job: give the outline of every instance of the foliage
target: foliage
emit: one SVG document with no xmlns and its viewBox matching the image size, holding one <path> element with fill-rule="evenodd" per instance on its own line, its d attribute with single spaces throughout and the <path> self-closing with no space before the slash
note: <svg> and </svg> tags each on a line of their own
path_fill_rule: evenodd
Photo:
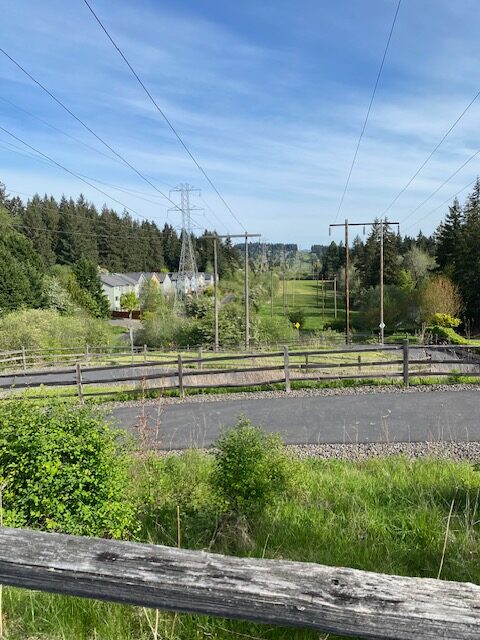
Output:
<svg viewBox="0 0 480 640">
<path fill-rule="evenodd" d="M 431 323 L 433 316 L 438 313 L 445 314 L 455 317 L 459 314 L 463 306 L 459 289 L 447 276 L 439 275 L 427 282 L 421 291 L 421 295 L 420 304 L 422 319 L 428 323 Z"/>
<path fill-rule="evenodd" d="M 306 316 L 305 310 L 300 308 L 291 310 L 288 314 L 288 318 L 290 322 L 294 325 L 298 324 L 300 329 L 304 328 Z"/>
<path fill-rule="evenodd" d="M 101 418 L 86 408 L 73 410 L 61 406 L 39 407 L 31 401 L 4 401 L 0 407 L 0 470 L 1 482 L 5 487 L 3 498 L 5 525 L 16 527 L 26 527 L 84 535 L 122 537 L 132 529 L 134 520 L 134 506 L 125 498 L 128 493 L 128 472 L 125 456 L 119 444 L 119 434 L 105 426 Z"/>
<path fill-rule="evenodd" d="M 384 289 L 384 319 L 387 329 L 392 330 L 401 326 L 411 326 L 415 324 L 418 319 L 417 305 L 415 292 L 409 292 L 396 285 L 386 285 Z M 363 328 L 377 330 L 379 324 L 380 302 L 380 289 L 378 286 L 365 292 L 360 307 L 360 318 L 359 322 L 363 324 Z"/>
<path fill-rule="evenodd" d="M 71 317 L 65 317 L 53 310 L 27 309 L 10 313 L 0 319 L 0 349 L 7 350 L 17 350 L 23 347 L 27 349 L 58 349 L 64 347 L 78 347 L 84 349 L 87 344 L 97 346 L 106 346 L 115 342 L 116 336 L 112 327 L 105 321 L 79 315 Z"/>
<path fill-rule="evenodd" d="M 470 341 L 457 333 L 453 328 L 447 326 L 435 325 L 427 328 L 428 332 L 435 336 L 437 340 L 446 341 L 451 344 L 462 345 L 466 345 L 470 343 Z"/>
<path fill-rule="evenodd" d="M 104 293 L 98 271 L 97 265 L 90 259 L 82 256 L 74 266 L 74 272 L 79 286 L 90 294 L 95 304 L 94 316 L 101 318 L 110 316 L 110 311 L 108 299 Z"/>
<path fill-rule="evenodd" d="M 187 317 L 198 319 L 204 318 L 212 312 L 213 306 L 213 301 L 211 297 L 205 297 L 202 295 L 200 296 L 193 296 L 187 299 L 185 303 L 185 310 Z"/>
<path fill-rule="evenodd" d="M 258 318 L 258 341 L 261 343 L 275 343 L 284 342 L 288 343 L 293 341 L 296 333 L 292 323 L 282 316 L 262 316 Z"/>
<path fill-rule="evenodd" d="M 31 242 L 21 234 L 11 229 L 8 213 L 0 207 L 0 225 L 1 229 L 0 240 L 0 314 L 25 306 L 40 307 L 42 303 L 42 281 L 44 270 L 44 264 L 35 251 Z"/>
<path fill-rule="evenodd" d="M 165 300 L 160 287 L 153 279 L 148 279 L 143 285 L 140 291 L 140 307 L 144 313 L 149 312 L 155 313 L 160 311 L 165 304 Z"/>
<path fill-rule="evenodd" d="M 59 279 L 54 276 L 45 276 L 43 283 L 43 308 L 54 310 L 58 312 L 62 315 L 72 315 L 75 309 L 74 303 L 70 294 L 62 285 Z"/>
<path fill-rule="evenodd" d="M 239 517 L 243 516 L 248 517 L 261 513 L 277 497 L 284 491 L 287 485 L 288 463 L 282 448 L 282 442 L 279 436 L 265 433 L 258 427 L 252 425 L 250 421 L 241 417 L 235 427 L 229 430 L 216 441 L 215 466 L 212 477 L 212 486 L 228 512 Z"/>
<path fill-rule="evenodd" d="M 433 315 L 432 320 L 433 325 L 455 329 L 461 324 L 461 320 L 452 316 L 448 314 L 442 313 L 437 313 Z"/>
<path fill-rule="evenodd" d="M 140 301 L 139 300 L 134 292 L 127 292 L 120 295 L 120 303 L 121 309 L 127 311 L 131 312 L 138 309 L 140 305 Z"/>
</svg>

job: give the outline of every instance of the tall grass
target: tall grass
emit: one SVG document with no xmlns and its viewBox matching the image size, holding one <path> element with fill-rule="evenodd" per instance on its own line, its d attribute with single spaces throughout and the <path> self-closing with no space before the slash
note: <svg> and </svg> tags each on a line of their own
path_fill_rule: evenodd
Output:
<svg viewBox="0 0 480 640">
<path fill-rule="evenodd" d="M 159 457 L 154 455 L 132 459 L 132 482 L 135 488 L 141 524 L 139 539 L 172 546 L 177 546 L 180 518 L 182 547 L 248 556 L 290 559 L 404 575 L 437 577 L 441 565 L 442 579 L 480 583 L 480 472 L 476 465 L 458 462 L 393 458 L 351 462 L 345 461 L 291 460 L 289 490 L 250 525 L 248 535 L 217 536 L 219 509 L 209 481 L 213 463 L 212 457 L 196 452 L 187 452 L 179 456 Z M 117 605 L 8 588 L 3 591 L 7 637 L 12 640 L 152 640 L 154 612 L 147 618 L 141 608 Z M 161 613 L 158 618 L 158 637 L 166 640 L 266 638 L 276 640 L 307 640 L 320 638 L 318 633 L 198 616 Z"/>
</svg>

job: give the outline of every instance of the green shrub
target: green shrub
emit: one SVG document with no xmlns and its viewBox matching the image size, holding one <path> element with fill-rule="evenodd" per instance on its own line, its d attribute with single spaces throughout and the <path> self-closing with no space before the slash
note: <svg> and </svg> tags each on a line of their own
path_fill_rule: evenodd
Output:
<svg viewBox="0 0 480 640">
<path fill-rule="evenodd" d="M 306 315 L 304 309 L 292 309 L 288 314 L 288 318 L 293 325 L 299 324 L 299 329 L 302 329 L 305 323 Z"/>
<path fill-rule="evenodd" d="M 276 316 L 272 317 L 268 316 L 260 316 L 258 319 L 258 338 L 259 342 L 264 343 L 292 342 L 295 338 L 296 333 L 294 328 L 291 323 L 284 316 Z"/>
<path fill-rule="evenodd" d="M 461 324 L 461 320 L 449 314 L 445 313 L 437 313 L 433 315 L 432 324 L 443 327 L 455 329 Z"/>
<path fill-rule="evenodd" d="M 465 345 L 469 344 L 469 340 L 455 332 L 453 328 L 435 325 L 427 328 L 427 332 L 428 331 L 442 340 L 447 340 L 449 343 L 459 345 Z"/>
<path fill-rule="evenodd" d="M 264 433 L 259 427 L 252 425 L 250 421 L 241 417 L 236 426 L 220 437 L 216 443 L 215 465 L 212 477 L 213 488 L 227 512 L 238 517 L 248 517 L 258 514 L 274 500 L 286 487 L 288 466 L 286 456 L 282 449 L 282 441 L 278 435 Z"/>
<path fill-rule="evenodd" d="M 133 528 L 134 508 L 127 496 L 129 477 L 126 457 L 117 432 L 107 427 L 99 416 L 85 408 L 75 410 L 57 405 L 42 409 L 31 401 L 17 400 L 3 402 L 0 407 L 0 484 L 5 486 L 3 495 L 4 521 L 7 526 L 26 527 L 84 535 L 121 537 Z"/>
<path fill-rule="evenodd" d="M 48 309 L 26 309 L 12 312 L 0 318 L 0 349 L 8 350 L 19 349 L 23 346 L 28 349 L 55 349 L 63 347 L 78 347 L 84 349 L 87 344 L 95 346 L 102 346 L 115 343 L 116 339 L 115 331 L 106 321 L 80 315 L 69 317 L 62 316 L 59 312 Z"/>
</svg>

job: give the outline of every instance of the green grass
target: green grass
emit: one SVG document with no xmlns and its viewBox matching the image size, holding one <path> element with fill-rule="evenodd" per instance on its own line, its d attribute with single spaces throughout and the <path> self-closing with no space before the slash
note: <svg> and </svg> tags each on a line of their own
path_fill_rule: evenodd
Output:
<svg viewBox="0 0 480 640">
<path fill-rule="evenodd" d="M 453 514 L 448 535 L 442 578 L 480 583 L 480 472 L 476 465 L 426 459 L 411 461 L 404 457 L 357 462 L 308 460 L 291 462 L 291 482 L 288 491 L 265 513 L 252 522 L 249 530 L 216 539 L 212 550 L 237 555 L 297 560 L 404 575 L 436 577 L 440 566 L 449 510 L 454 500 Z M 216 500 L 208 483 L 213 460 L 205 454 L 189 452 L 177 457 L 136 459 L 132 465 L 132 486 L 140 506 L 141 539 L 174 546 L 177 541 L 177 504 L 180 508 L 183 546 L 194 549 L 210 548 L 218 522 Z M 143 609 L 7 588 L 3 594 L 8 640 L 141 640 L 153 637 Z M 292 630 L 206 617 L 160 613 L 159 618 L 159 638 L 167 640 L 262 638 L 276 640 L 317 640 L 323 636 L 310 631 Z"/>
<path fill-rule="evenodd" d="M 333 287 L 331 283 L 325 284 L 325 300 L 323 304 L 322 284 L 312 280 L 287 280 L 285 284 L 286 296 L 286 314 L 293 309 L 303 309 L 307 317 L 303 331 L 309 332 L 322 330 L 325 322 L 334 320 L 334 302 Z M 283 285 L 281 281 L 279 287 L 274 297 L 273 314 L 279 316 L 284 315 L 283 300 Z M 345 318 L 341 293 L 337 292 L 338 315 L 339 321 Z M 260 314 L 266 316 L 271 315 L 271 307 L 269 302 L 261 308 Z"/>
</svg>

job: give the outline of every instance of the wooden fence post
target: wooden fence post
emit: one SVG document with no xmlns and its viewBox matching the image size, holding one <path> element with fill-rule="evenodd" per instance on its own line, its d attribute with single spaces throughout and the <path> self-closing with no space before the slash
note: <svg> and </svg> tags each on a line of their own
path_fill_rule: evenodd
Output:
<svg viewBox="0 0 480 640">
<path fill-rule="evenodd" d="M 84 400 L 83 393 L 82 377 L 81 372 L 81 364 L 77 362 L 76 367 L 76 371 L 77 391 L 78 397 L 82 405 Z"/>
<path fill-rule="evenodd" d="M 183 369 L 182 358 L 181 354 L 178 354 L 178 380 L 179 394 L 182 399 L 185 397 L 184 391 L 183 380 Z"/>
<path fill-rule="evenodd" d="M 285 385 L 285 389 L 286 393 L 290 393 L 291 389 L 290 378 L 289 359 L 289 355 L 288 346 L 284 346 L 284 363 Z"/>
<path fill-rule="evenodd" d="M 402 342 L 403 348 L 403 381 L 405 386 L 409 387 L 409 340 L 405 338 Z"/>
<path fill-rule="evenodd" d="M 308 375 L 308 369 L 309 361 L 308 354 L 306 354 L 305 357 L 305 375 Z"/>
<path fill-rule="evenodd" d="M 27 366 L 26 357 L 26 351 L 24 346 L 22 346 L 22 365 L 23 371 L 26 371 Z"/>
<path fill-rule="evenodd" d="M 85 351 L 85 361 L 87 365 L 89 362 L 89 346 L 90 345 L 86 344 Z"/>
<path fill-rule="evenodd" d="M 358 355 L 358 370 L 360 374 L 361 372 L 362 362 L 361 355 Z"/>
<path fill-rule="evenodd" d="M 145 364 L 147 360 L 147 351 L 148 349 L 146 344 L 143 345 L 144 362 Z"/>
</svg>

